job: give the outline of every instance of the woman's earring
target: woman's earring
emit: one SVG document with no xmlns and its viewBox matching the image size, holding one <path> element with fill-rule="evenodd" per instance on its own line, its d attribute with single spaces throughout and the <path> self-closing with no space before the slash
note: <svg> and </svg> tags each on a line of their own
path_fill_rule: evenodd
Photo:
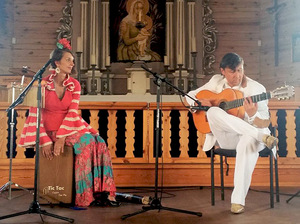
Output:
<svg viewBox="0 0 300 224">
<path fill-rule="evenodd" d="M 60 69 L 61 68 L 57 67 L 55 69 L 56 74 L 60 73 Z"/>
</svg>

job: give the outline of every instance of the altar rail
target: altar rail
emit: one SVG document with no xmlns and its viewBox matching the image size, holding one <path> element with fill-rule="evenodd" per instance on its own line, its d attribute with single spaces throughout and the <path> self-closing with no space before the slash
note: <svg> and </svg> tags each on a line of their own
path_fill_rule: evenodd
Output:
<svg viewBox="0 0 300 224">
<path fill-rule="evenodd" d="M 107 143 L 111 154 L 114 167 L 115 177 L 118 186 L 151 186 L 154 180 L 155 144 L 155 122 L 157 110 L 156 103 L 134 102 L 80 102 L 80 112 L 84 118 L 93 128 L 97 129 Z M 161 132 L 162 140 L 159 152 L 160 160 L 164 165 L 164 185 L 173 186 L 181 186 L 210 185 L 209 170 L 210 157 L 201 150 L 206 136 L 196 130 L 190 113 L 181 103 L 163 103 L 161 108 L 162 112 Z M 300 142 L 296 140 L 300 134 L 299 120 L 300 118 L 299 103 L 290 101 L 270 101 L 269 105 L 270 109 L 272 124 L 277 126 L 279 141 L 278 148 L 281 185 L 296 186 L 300 184 Z M 13 164 L 13 181 L 27 187 L 33 187 L 34 159 L 34 149 L 24 149 L 15 145 Z M 6 111 L 8 104 L 2 103 L 0 107 L 0 119 L 2 128 L 0 130 L 0 185 L 5 183 L 8 179 L 9 161 L 9 134 L 8 129 L 10 120 Z M 268 158 L 260 158 L 256 167 L 252 184 L 257 185 L 268 185 Z M 15 144 L 18 140 L 24 124 L 28 107 L 20 106 L 14 110 L 17 114 L 16 119 Z M 228 182 L 232 184 L 233 169 L 231 169 L 230 174 L 227 178 Z M 234 165 L 234 158 L 228 162 Z"/>
</svg>

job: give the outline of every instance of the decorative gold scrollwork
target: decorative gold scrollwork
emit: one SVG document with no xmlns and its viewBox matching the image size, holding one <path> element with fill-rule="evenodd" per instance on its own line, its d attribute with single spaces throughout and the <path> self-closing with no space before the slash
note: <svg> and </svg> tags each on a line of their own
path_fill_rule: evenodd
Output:
<svg viewBox="0 0 300 224">
<path fill-rule="evenodd" d="M 71 13 L 73 5 L 73 4 L 72 0 L 67 0 L 66 6 L 62 9 L 62 12 L 63 16 L 59 21 L 61 24 L 59 28 L 55 31 L 58 33 L 57 38 L 57 40 L 64 38 L 68 39 L 70 41 L 72 37 L 72 31 L 73 33 L 72 26 L 72 17 Z"/>
<path fill-rule="evenodd" d="M 202 31 L 203 35 L 204 50 L 203 59 L 203 69 L 204 75 L 210 75 L 214 73 L 214 69 L 212 68 L 212 64 L 214 64 L 216 60 L 215 59 L 215 55 L 213 54 L 215 51 L 217 47 L 217 32 L 218 32 L 215 26 L 215 20 L 214 20 L 212 15 L 213 13 L 210 7 L 209 6 L 209 0 L 203 0 L 203 15 L 204 13 L 203 20 L 203 27 Z"/>
</svg>

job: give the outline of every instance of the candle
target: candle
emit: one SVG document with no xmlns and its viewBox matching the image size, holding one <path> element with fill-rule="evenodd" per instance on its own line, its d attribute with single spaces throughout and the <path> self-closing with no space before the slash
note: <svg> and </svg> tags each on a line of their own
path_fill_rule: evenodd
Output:
<svg viewBox="0 0 300 224">
<path fill-rule="evenodd" d="M 183 59 L 182 54 L 179 54 L 178 57 L 178 64 L 182 64 L 181 65 L 183 64 Z"/>
<path fill-rule="evenodd" d="M 192 37 L 191 50 L 192 52 L 196 52 L 196 38 L 194 37 Z"/>
<path fill-rule="evenodd" d="M 80 36 L 78 37 L 77 38 L 77 52 L 82 52 L 82 37 Z"/>
<path fill-rule="evenodd" d="M 90 61 L 91 65 L 95 65 L 96 63 L 96 56 L 97 55 L 93 54 L 92 53 Z"/>
<path fill-rule="evenodd" d="M 164 56 L 164 65 L 167 66 L 169 65 L 168 56 Z"/>
<path fill-rule="evenodd" d="M 140 23 L 141 19 L 141 9 L 139 12 L 139 20 L 138 20 Z"/>
<path fill-rule="evenodd" d="M 106 64 L 104 65 L 109 66 L 110 66 L 110 56 L 107 56 L 106 59 Z"/>
</svg>

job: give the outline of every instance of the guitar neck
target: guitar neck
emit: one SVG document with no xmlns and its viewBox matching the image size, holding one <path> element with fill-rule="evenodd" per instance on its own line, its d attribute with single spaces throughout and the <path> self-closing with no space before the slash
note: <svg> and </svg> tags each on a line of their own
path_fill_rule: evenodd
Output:
<svg viewBox="0 0 300 224">
<path fill-rule="evenodd" d="M 231 101 L 226 102 L 226 106 L 225 110 L 230 110 L 228 109 L 236 108 L 242 106 L 245 99 L 246 98 L 243 98 L 239 99 Z M 269 92 L 260 94 L 252 96 L 251 97 L 251 98 L 254 104 L 255 103 L 256 103 L 260 101 L 266 100 L 271 98 L 271 93 Z"/>
</svg>

